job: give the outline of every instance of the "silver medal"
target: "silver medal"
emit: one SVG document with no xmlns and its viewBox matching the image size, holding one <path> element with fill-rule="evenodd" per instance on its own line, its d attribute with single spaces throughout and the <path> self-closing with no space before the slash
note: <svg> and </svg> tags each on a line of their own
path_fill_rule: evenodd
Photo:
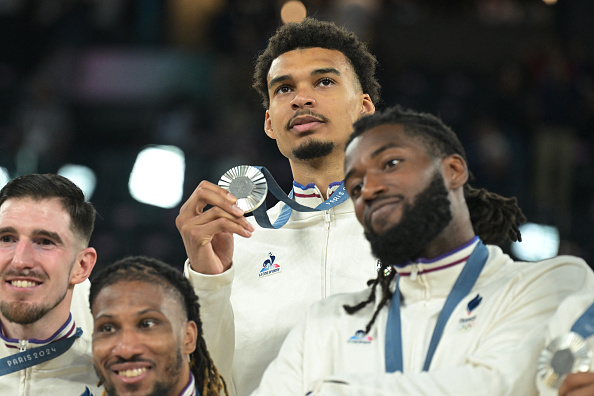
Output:
<svg viewBox="0 0 594 396">
<path fill-rule="evenodd" d="M 571 331 L 569 334 L 555 338 L 541 353 L 538 363 L 538 377 L 547 385 L 554 388 L 558 388 L 565 378 L 568 373 L 586 372 L 589 371 L 593 354 L 585 340 L 579 335 Z"/>
<path fill-rule="evenodd" d="M 245 165 L 241 165 L 232 168 L 223 174 L 218 183 L 219 186 L 227 190 L 238 199 L 236 205 L 247 213 L 252 211 L 259 207 L 265 200 L 268 189 L 266 180 L 262 172 L 258 169 L 252 166 Z"/>
</svg>

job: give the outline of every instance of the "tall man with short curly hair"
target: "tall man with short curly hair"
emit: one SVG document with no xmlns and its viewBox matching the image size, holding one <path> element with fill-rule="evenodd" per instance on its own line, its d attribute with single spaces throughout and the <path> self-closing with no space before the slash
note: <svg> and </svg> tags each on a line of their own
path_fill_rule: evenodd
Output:
<svg viewBox="0 0 594 396">
<path fill-rule="evenodd" d="M 336 293 L 358 290 L 364 286 L 367 279 L 375 276 L 377 265 L 363 236 L 363 229 L 356 220 L 352 202 L 348 200 L 330 209 L 318 212 L 292 212 L 288 222 L 280 229 L 258 228 L 253 220 L 245 218 L 234 197 L 225 190 L 207 181 L 202 181 L 180 211 L 176 224 L 182 236 L 188 257 L 185 270 L 201 300 L 205 339 L 214 361 L 234 393 L 246 396 L 256 387 L 266 366 L 275 357 L 286 334 L 311 303 Z M 308 19 L 300 23 L 290 23 L 280 28 L 270 39 L 267 48 L 258 58 L 254 75 L 254 86 L 262 96 L 265 109 L 264 132 L 276 141 L 279 149 L 289 161 L 293 176 L 293 196 L 296 201 L 308 207 L 317 207 L 338 189 L 343 179 L 344 148 L 354 121 L 375 111 L 380 89 L 375 77 L 376 60 L 354 34 L 331 23 Z M 271 219 L 277 218 L 285 205 L 281 203 L 267 211 Z M 207 204 L 213 207 L 205 211 Z"/>
</svg>

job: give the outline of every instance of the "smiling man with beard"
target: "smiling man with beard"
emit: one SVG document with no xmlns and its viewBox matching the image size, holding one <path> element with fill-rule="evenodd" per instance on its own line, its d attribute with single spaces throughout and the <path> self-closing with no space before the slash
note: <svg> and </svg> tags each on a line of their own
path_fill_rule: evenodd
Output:
<svg viewBox="0 0 594 396">
<path fill-rule="evenodd" d="M 95 210 L 78 187 L 62 176 L 52 174 L 19 176 L 5 185 L 0 192 L 0 391 L 2 395 L 56 395 L 73 396 L 98 394 L 97 379 L 91 361 L 91 320 L 85 295 L 89 286 L 88 277 L 96 262 L 97 254 L 94 248 L 88 246 L 94 226 Z"/>
<path fill-rule="evenodd" d="M 198 299 L 189 283 L 178 270 L 159 260 L 142 256 L 125 258 L 104 268 L 98 273 L 91 286 L 89 301 L 94 320 L 93 343 L 93 362 L 106 391 L 103 395 L 116 396 L 211 396 L 227 395 L 225 384 L 211 360 L 203 338 Z"/>
<path fill-rule="evenodd" d="M 536 395 L 535 360 L 542 347 L 546 322 L 561 301 L 574 291 L 594 286 L 593 272 L 582 259 L 562 256 L 536 263 L 515 262 L 497 246 L 507 238 L 520 240 L 518 224 L 526 219 L 514 200 L 471 187 L 464 150 L 455 134 L 435 116 L 395 107 L 359 120 L 347 145 L 345 161 L 345 186 L 355 205 L 355 212 L 375 255 L 383 264 L 368 290 L 331 297 L 313 305 L 304 319 L 288 335 L 277 358 L 269 366 L 255 395 L 511 395 Z"/>
</svg>

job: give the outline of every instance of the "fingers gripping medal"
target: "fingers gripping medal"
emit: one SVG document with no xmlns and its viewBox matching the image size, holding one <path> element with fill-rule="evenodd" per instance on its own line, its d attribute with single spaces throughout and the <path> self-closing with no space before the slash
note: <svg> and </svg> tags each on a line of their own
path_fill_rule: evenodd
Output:
<svg viewBox="0 0 594 396">
<path fill-rule="evenodd" d="M 259 207 L 265 200 L 268 189 L 267 182 L 262 172 L 255 167 L 246 165 L 240 165 L 232 168 L 222 175 L 218 183 L 219 186 L 227 190 L 238 199 L 236 205 L 247 213 L 252 211 Z"/>
<path fill-rule="evenodd" d="M 592 357 L 592 353 L 583 337 L 573 332 L 571 332 L 553 340 L 541 353 L 538 363 L 538 374 L 542 381 L 547 385 L 554 388 L 558 388 L 568 374 L 573 373 L 589 371 Z"/>
</svg>

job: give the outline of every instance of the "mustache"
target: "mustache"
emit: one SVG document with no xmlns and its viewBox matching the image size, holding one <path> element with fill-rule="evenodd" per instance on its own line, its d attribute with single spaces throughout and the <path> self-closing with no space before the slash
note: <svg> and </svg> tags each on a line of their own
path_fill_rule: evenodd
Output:
<svg viewBox="0 0 594 396">
<path fill-rule="evenodd" d="M 296 112 L 295 112 L 288 122 L 286 127 L 288 128 L 286 129 L 290 129 L 290 126 L 294 119 L 301 116 L 307 115 L 318 118 L 322 121 L 327 123 L 328 119 L 328 118 L 320 114 L 314 112 L 308 109 L 303 109 Z"/>
<path fill-rule="evenodd" d="M 18 269 L 10 268 L 4 272 L 3 271 L 2 277 L 29 277 L 44 281 L 48 279 L 48 277 L 46 273 L 42 271 L 34 269 L 16 270 Z"/>
<path fill-rule="evenodd" d="M 154 367 L 155 366 L 155 362 L 151 360 L 138 357 L 133 357 L 129 359 L 125 359 L 120 357 L 116 357 L 113 361 L 109 362 L 106 366 L 107 369 L 110 369 L 113 365 L 127 363 L 147 363 Z"/>
</svg>

